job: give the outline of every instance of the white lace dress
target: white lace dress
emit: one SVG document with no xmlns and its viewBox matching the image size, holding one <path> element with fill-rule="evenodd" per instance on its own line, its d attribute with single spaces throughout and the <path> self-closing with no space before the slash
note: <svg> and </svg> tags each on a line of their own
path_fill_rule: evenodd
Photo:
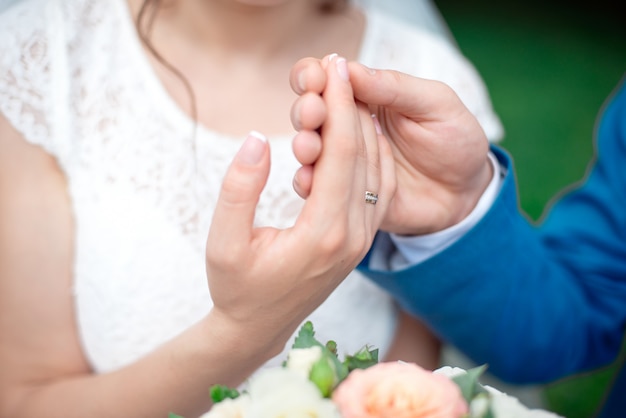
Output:
<svg viewBox="0 0 626 418">
<path fill-rule="evenodd" d="M 29 142 L 40 146 L 56 158 L 67 177 L 76 226 L 74 284 L 77 324 L 86 355 L 96 372 L 112 371 L 136 360 L 203 317 L 212 306 L 205 276 L 204 245 L 223 174 L 244 138 L 228 137 L 201 125 L 194 138 L 191 121 L 165 92 L 137 38 L 127 6 L 124 0 L 23 0 L 0 15 L 0 112 Z M 501 130 L 482 83 L 472 66 L 452 47 L 438 39 L 370 11 L 361 60 L 372 67 L 393 68 L 421 76 L 443 80 L 453 86 L 479 118 L 491 138 L 499 138 Z M 379 347 L 383 356 L 388 348 L 395 329 L 396 313 L 393 300 L 355 271 L 311 317 L 321 339 L 336 338 L 340 350 L 355 351 L 365 342 Z M 293 223 L 302 203 L 290 186 L 297 163 L 291 153 L 290 137 L 271 138 L 273 170 L 258 208 L 257 224 L 285 227 Z"/>
</svg>

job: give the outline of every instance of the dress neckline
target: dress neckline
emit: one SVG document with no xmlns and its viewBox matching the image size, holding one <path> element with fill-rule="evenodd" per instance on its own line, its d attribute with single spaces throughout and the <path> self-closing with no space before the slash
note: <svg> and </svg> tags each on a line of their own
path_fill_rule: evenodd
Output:
<svg viewBox="0 0 626 418">
<path fill-rule="evenodd" d="M 199 138 L 214 139 L 229 139 L 236 143 L 243 141 L 243 137 L 223 133 L 212 129 L 200 123 L 195 122 L 179 105 L 168 92 L 155 70 L 139 38 L 129 5 L 126 0 L 113 1 L 121 18 L 121 26 L 122 34 L 121 39 L 128 40 L 128 59 L 132 61 L 143 81 L 149 94 L 153 95 L 154 104 L 162 108 L 164 116 L 179 129 L 186 130 L 195 130 Z M 373 13 L 365 7 L 361 7 L 365 20 L 365 26 L 358 55 L 358 60 L 365 63 L 370 62 L 373 38 L 377 27 Z M 291 134 L 274 135 L 274 138 L 282 138 L 291 137 Z"/>
</svg>

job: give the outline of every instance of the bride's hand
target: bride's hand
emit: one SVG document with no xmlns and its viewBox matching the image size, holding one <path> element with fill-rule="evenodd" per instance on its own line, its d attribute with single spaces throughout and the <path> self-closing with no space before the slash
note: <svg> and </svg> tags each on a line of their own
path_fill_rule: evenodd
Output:
<svg viewBox="0 0 626 418">
<path fill-rule="evenodd" d="M 390 142 L 395 160 L 398 188 L 382 226 L 382 230 L 407 235 L 416 235 L 434 232 L 458 223 L 471 212 L 492 177 L 491 165 L 488 159 L 488 141 L 476 118 L 471 114 L 451 88 L 440 82 L 418 78 L 394 71 L 386 70 L 373 71 L 353 61 L 349 66 L 352 86 L 357 99 L 368 104 Z M 311 131 L 324 111 L 313 98 L 321 92 L 326 81 L 324 69 L 327 60 L 307 58 L 298 62 L 293 68 L 290 78 L 293 90 L 300 95 L 293 111 L 293 121 Z M 322 147 L 311 138 L 303 135 L 294 138 L 294 153 L 303 166 L 297 173 L 294 180 L 294 188 L 305 199 L 309 192 L 316 155 Z"/>
<path fill-rule="evenodd" d="M 326 68 L 327 81 L 322 99 L 329 115 L 318 135 L 323 147 L 317 160 L 309 196 L 294 226 L 288 229 L 256 228 L 253 224 L 256 204 L 267 179 L 270 165 L 269 144 L 257 135 L 250 135 L 235 158 L 225 178 L 208 237 L 206 255 L 208 280 L 214 307 L 210 315 L 218 317 L 222 323 L 246 334 L 246 339 L 262 345 L 275 354 L 281 349 L 300 323 L 322 303 L 366 254 L 381 223 L 395 190 L 395 180 L 391 150 L 383 137 L 377 134 L 368 110 L 355 103 L 347 74 L 346 61 L 336 57 Z M 380 193 L 378 204 L 365 203 L 365 191 Z"/>
</svg>

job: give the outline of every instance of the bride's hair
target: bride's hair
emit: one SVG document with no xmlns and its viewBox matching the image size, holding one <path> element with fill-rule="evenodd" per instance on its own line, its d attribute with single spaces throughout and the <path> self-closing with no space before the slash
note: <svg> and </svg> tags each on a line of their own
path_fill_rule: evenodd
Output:
<svg viewBox="0 0 626 418">
<path fill-rule="evenodd" d="M 177 68 L 166 60 L 154 46 L 151 41 L 151 30 L 153 26 L 156 15 L 163 2 L 162 0 L 144 0 L 137 15 L 135 24 L 138 35 L 141 41 L 154 57 L 161 64 L 181 80 L 188 95 L 190 100 L 190 109 L 192 120 L 197 121 L 197 106 L 194 92 L 192 86 L 182 72 Z"/>
<path fill-rule="evenodd" d="M 349 0 L 319 0 L 319 4 L 321 9 L 324 11 L 331 12 L 335 11 L 340 10 L 346 7 L 349 2 Z"/>
</svg>

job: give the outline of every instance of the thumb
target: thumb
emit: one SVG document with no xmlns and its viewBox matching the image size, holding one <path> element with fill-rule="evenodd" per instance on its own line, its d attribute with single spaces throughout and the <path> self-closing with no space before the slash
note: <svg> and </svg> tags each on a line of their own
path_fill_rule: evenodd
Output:
<svg viewBox="0 0 626 418">
<path fill-rule="evenodd" d="M 414 120 L 440 119 L 443 112 L 453 110 L 461 101 L 451 88 L 443 82 L 415 77 L 404 73 L 392 70 L 374 70 L 356 62 L 349 62 L 350 77 L 355 97 L 359 100 L 370 105 L 383 106 Z"/>
<path fill-rule="evenodd" d="M 242 243 L 250 241 L 256 206 L 269 174 L 270 162 L 269 145 L 264 135 L 252 130 L 248 135 L 242 146 L 233 160 L 224 178 L 212 222 L 209 240 L 216 239 L 225 244 L 225 240 Z"/>
</svg>

